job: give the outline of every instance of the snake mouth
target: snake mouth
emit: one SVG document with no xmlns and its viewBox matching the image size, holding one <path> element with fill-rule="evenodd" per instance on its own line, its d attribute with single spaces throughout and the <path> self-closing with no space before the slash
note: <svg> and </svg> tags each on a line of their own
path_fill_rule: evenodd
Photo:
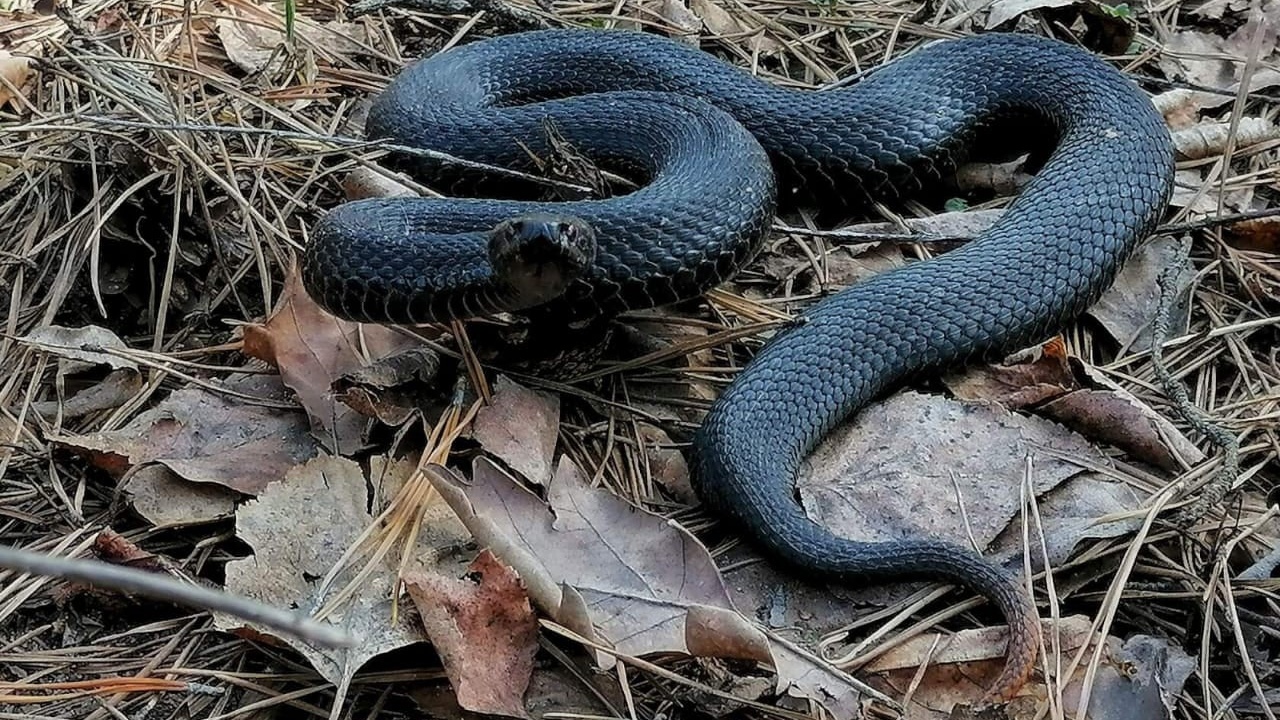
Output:
<svg viewBox="0 0 1280 720">
<path fill-rule="evenodd" d="M 497 225 L 491 235 L 489 242 L 490 261 L 496 278 L 510 289 L 519 304 L 529 306 L 543 303 L 562 295 L 571 283 L 585 275 L 596 260 L 596 239 L 593 226 L 577 217 L 539 214 L 513 218 Z"/>
</svg>

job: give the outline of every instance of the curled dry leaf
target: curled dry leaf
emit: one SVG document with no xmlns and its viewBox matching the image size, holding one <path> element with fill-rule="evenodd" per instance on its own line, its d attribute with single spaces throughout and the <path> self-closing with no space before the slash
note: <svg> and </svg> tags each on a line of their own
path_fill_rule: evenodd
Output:
<svg viewBox="0 0 1280 720">
<path fill-rule="evenodd" d="M 24 56 L 15 56 L 8 50 L 0 48 L 0 76 L 5 80 L 0 85 L 0 108 L 16 100 L 15 88 L 20 93 L 32 75 L 32 59 Z"/>
<path fill-rule="evenodd" d="M 1012 411 L 1036 405 L 1048 399 L 1060 396 L 1077 387 L 1062 338 L 1058 336 L 1036 348 L 1008 359 L 1000 364 L 979 365 L 967 370 L 946 375 L 942 381 L 961 400 L 996 402 Z"/>
<path fill-rule="evenodd" d="M 857 717 L 857 691 L 844 675 L 787 647 L 772 645 L 762 631 L 735 610 L 713 560 L 696 538 L 674 524 L 629 505 L 604 490 L 588 486 L 575 465 L 563 456 L 547 489 L 549 507 L 486 458 L 476 458 L 469 482 L 444 467 L 433 466 L 432 481 L 476 539 L 517 569 L 535 603 L 558 622 L 589 639 L 634 656 L 662 653 L 755 660 L 777 668 L 779 689 L 816 700 L 840 717 Z M 603 653 L 597 657 L 604 667 L 612 663 Z"/>
<path fill-rule="evenodd" d="M 118 478 L 136 467 L 152 463 L 162 464 L 186 481 L 217 484 L 248 495 L 255 495 L 270 483 L 283 477 L 288 469 L 317 453 L 302 415 L 276 407 L 254 404 L 233 396 L 196 387 L 179 389 L 152 409 L 140 414 L 122 429 L 85 434 L 51 434 L 50 439 L 55 445 L 87 454 L 91 462 Z M 226 383 L 225 388 L 242 393 L 268 397 L 274 389 L 280 389 L 276 377 L 253 376 Z"/>
<path fill-rule="evenodd" d="M 1072 427 L 1086 436 L 1118 447 L 1138 459 L 1175 472 L 1203 461 L 1206 456 L 1173 423 L 1121 386 L 1095 370 L 1085 366 L 1082 371 L 1097 388 L 1084 388 L 1047 403 L 1039 409 L 1042 414 Z"/>
<path fill-rule="evenodd" d="M 1029 408 L 1032 412 L 1057 422 L 1091 440 L 1120 448 L 1135 458 L 1176 472 L 1203 460 L 1203 453 L 1174 425 L 1141 400 L 1107 377 L 1081 361 L 1071 362 L 1059 337 L 1028 353 L 1021 353 L 999 365 L 982 365 L 942 378 L 948 388 L 963 400 L 995 402 L 1011 410 Z"/>
<path fill-rule="evenodd" d="M 284 383 L 294 391 L 310 418 L 316 437 L 334 454 L 349 455 L 364 448 L 363 432 L 366 420 L 353 409 L 338 402 L 331 389 L 335 379 L 364 367 L 367 363 L 400 351 L 413 345 L 413 341 L 388 327 L 355 323 L 341 320 L 325 312 L 308 295 L 302 285 L 299 270 L 296 265 L 289 272 L 281 297 L 274 310 L 264 322 L 244 326 L 244 353 L 279 367 Z"/>
<path fill-rule="evenodd" d="M 60 417 L 64 420 L 78 418 L 97 412 L 118 408 L 136 395 L 143 387 L 143 375 L 137 371 L 129 368 L 122 368 L 110 372 L 105 378 L 82 389 L 64 400 L 54 400 L 40 401 L 33 404 L 33 408 L 46 418 Z"/>
<path fill-rule="evenodd" d="M 448 578 L 437 574 L 415 573 L 404 578 L 408 592 L 418 610 L 427 634 L 440 656 L 461 707 L 472 712 L 527 718 L 523 697 L 531 679 L 539 626 L 528 597 L 516 573 L 486 550 L 478 556 L 463 579 Z"/>
<path fill-rule="evenodd" d="M 271 484 L 257 499 L 240 506 L 236 518 L 237 535 L 252 547 L 253 555 L 226 564 L 226 589 L 277 607 L 295 607 L 311 613 L 331 602 L 342 581 L 328 589 L 316 580 L 327 576 L 346 550 L 374 520 L 367 508 L 366 479 L 358 464 L 343 458 L 320 456 L 291 469 L 282 480 Z M 339 707 L 350 679 L 370 659 L 392 650 L 428 640 L 414 617 L 404 611 L 393 617 L 391 601 L 395 587 L 396 571 L 393 561 L 377 566 L 357 584 L 354 594 L 340 603 L 329 621 L 338 622 L 360 642 L 351 648 L 324 648 L 287 636 L 277 638 L 299 651 L 325 679 L 339 687 Z M 216 612 L 215 623 L 219 629 L 257 637 L 274 637 L 267 628 Z"/>
<path fill-rule="evenodd" d="M 1228 241 L 1232 246 L 1246 251 L 1263 252 L 1274 254 L 1280 254 L 1280 217 L 1273 216 L 1244 221 L 1227 226 L 1225 235 Z"/>
<path fill-rule="evenodd" d="M 472 436 L 487 451 L 501 460 L 522 477 L 542 486 L 550 481 L 554 469 L 552 463 L 559 431 L 560 409 L 559 396 L 526 388 L 503 376 L 498 376 L 491 401 L 478 411 L 472 425 Z"/>
<path fill-rule="evenodd" d="M 973 661 L 1003 654 L 1004 640 L 987 630 L 963 631 L 950 636 L 923 635 L 907 641 L 871 662 L 869 668 L 887 674 L 890 693 L 898 696 L 914 684 L 903 718 L 913 720 L 951 720 L 959 705 L 970 704 L 986 683 L 994 680 L 1000 664 Z M 1139 635 L 1125 641 L 1110 636 L 1092 687 L 1088 717 L 1142 720 L 1163 720 L 1195 666 L 1195 659 L 1164 640 Z M 1074 670 L 1069 677 L 1062 679 L 1063 716 L 1076 718 L 1080 696 L 1088 669 L 1088 660 L 1072 667 L 1074 658 L 1086 644 L 1093 646 L 1090 618 L 1070 616 L 1045 626 L 1046 644 L 1050 651 L 1057 650 L 1058 656 L 1047 660 L 1048 667 Z M 1041 688 L 1028 686 L 1003 711 L 1011 718 L 1035 717 Z M 933 665 L 920 677 L 917 669 L 923 661 Z"/>
<path fill-rule="evenodd" d="M 1280 139 L 1280 128 L 1269 119 L 1258 117 L 1243 117 L 1234 127 L 1230 122 L 1207 123 L 1176 131 L 1172 135 L 1175 148 L 1180 155 L 1187 159 L 1199 159 L 1224 154 L 1233 142 L 1236 149 L 1243 149 L 1259 143 Z"/>
</svg>

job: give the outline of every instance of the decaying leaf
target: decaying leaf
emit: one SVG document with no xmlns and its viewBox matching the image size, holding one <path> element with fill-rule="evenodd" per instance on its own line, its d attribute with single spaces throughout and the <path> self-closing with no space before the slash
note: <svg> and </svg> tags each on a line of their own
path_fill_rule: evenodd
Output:
<svg viewBox="0 0 1280 720">
<path fill-rule="evenodd" d="M 659 517 L 632 507 L 605 491 L 587 486 L 575 464 L 563 456 L 547 489 L 549 507 L 483 456 L 474 462 L 472 477 L 466 482 L 448 469 L 436 467 L 432 478 L 438 490 L 479 542 L 516 568 L 535 603 L 558 622 L 586 637 L 633 656 L 664 653 L 756 660 L 777 667 L 779 688 L 818 700 L 839 716 L 856 717 L 857 691 L 844 676 L 785 647 L 773 646 L 761 630 L 735 611 L 712 557 L 692 535 Z M 602 665 L 612 664 L 606 656 L 600 656 Z"/>
<path fill-rule="evenodd" d="M 1110 390 L 1082 389 L 1051 401 L 1040 408 L 1040 413 L 1072 427 L 1086 436 L 1122 449 L 1135 458 L 1172 471 L 1180 471 L 1204 460 L 1204 454 L 1166 418 L 1119 386 L 1107 381 L 1112 386 Z"/>
<path fill-rule="evenodd" d="M 1280 254 L 1280 217 L 1273 216 L 1235 223 L 1227 227 L 1225 235 L 1232 246 L 1243 250 L 1276 254 Z"/>
<path fill-rule="evenodd" d="M 14 56 L 8 49 L 0 49 L 0 76 L 5 80 L 0 85 L 0 108 L 15 100 L 18 95 L 11 88 L 21 92 L 31 75 L 32 69 L 32 59 L 24 56 Z"/>
<path fill-rule="evenodd" d="M 617 682 L 606 675 L 591 672 L 590 668 L 569 667 L 555 662 L 536 664 L 524 700 L 524 706 L 529 714 L 536 718 L 542 718 L 548 713 L 582 717 L 625 717 L 627 703 Z M 458 702 L 456 694 L 448 683 L 421 684 L 416 682 L 405 689 L 426 716 L 435 720 L 468 720 L 473 717 L 465 712 Z"/>
<path fill-rule="evenodd" d="M 992 5 L 986 24 L 988 30 L 999 26 L 1012 19 L 1037 9 L 1064 7 L 1076 4 L 1079 0 L 996 0 Z"/>
<path fill-rule="evenodd" d="M 1088 314 L 1098 321 L 1124 349 L 1145 349 L 1150 345 L 1151 327 L 1162 294 L 1157 279 L 1172 259 L 1178 256 L 1178 247 L 1189 241 L 1171 236 L 1160 236 L 1141 245 L 1126 263 L 1113 284 L 1089 310 Z M 1170 315 L 1171 333 L 1176 336 L 1188 324 L 1189 304 L 1187 289 L 1196 275 L 1188 257 L 1184 255 L 1175 277 L 1173 305 Z"/>
<path fill-rule="evenodd" d="M 442 393 L 441 360 L 436 352 L 425 346 L 414 346 L 374 360 L 370 364 L 338 377 L 331 386 L 335 398 L 362 415 L 375 418 L 387 426 L 399 426 L 408 421 L 416 412 L 426 413 L 446 399 Z"/>
<path fill-rule="evenodd" d="M 207 523 L 231 517 L 234 513 L 239 494 L 234 490 L 212 483 L 186 481 L 163 464 L 151 464 L 140 467 L 122 482 L 122 489 L 131 497 L 133 509 L 157 528 L 172 528 Z"/>
<path fill-rule="evenodd" d="M 20 340 L 25 344 L 63 358 L 62 369 L 63 373 L 73 373 L 88 367 L 105 365 L 113 369 L 138 370 L 138 364 L 126 355 L 130 349 L 120 338 L 110 331 L 99 326 L 86 326 L 75 328 L 53 325 L 47 325 L 36 329 Z"/>
<path fill-rule="evenodd" d="M 973 542 L 985 549 L 1021 509 L 1021 486 L 1027 474 L 1027 457 L 1032 457 L 1034 492 L 1042 495 L 1083 470 L 1082 462 L 1106 467 L 1108 459 L 1079 435 L 1040 418 L 1012 413 L 998 406 L 964 403 L 947 397 L 907 391 L 872 405 L 828 434 L 805 462 L 798 479 L 798 490 L 809 515 L 839 535 L 860 540 L 879 541 L 907 536 L 940 537 L 968 547 Z"/>
<path fill-rule="evenodd" d="M 943 382 L 959 399 L 971 401 L 997 402 L 1012 411 L 1036 405 L 1046 400 L 1063 395 L 1078 385 L 1073 376 L 1065 345 L 1059 336 L 1050 341 L 998 364 L 979 365 L 944 377 Z"/>
<path fill-rule="evenodd" d="M 226 13 L 232 17 L 222 17 L 217 20 L 217 32 L 228 57 L 246 73 L 259 73 L 270 70 L 269 65 L 282 63 L 280 52 L 286 41 L 283 23 L 284 13 L 280 8 L 248 2 L 227 4 Z M 338 21 L 319 23 L 299 13 L 295 18 L 295 36 L 310 49 L 323 51 L 330 58 L 357 54 L 363 51 L 359 40 L 364 34 L 364 28 L 360 24 Z"/>
<path fill-rule="evenodd" d="M 1051 566 L 1066 562 L 1082 541 L 1092 538 L 1117 537 L 1136 530 L 1142 524 L 1142 518 L 1129 514 L 1142 506 L 1147 497 L 1133 487 L 1104 473 L 1086 472 L 1069 479 L 1039 500 L 1037 508 L 1041 527 L 1033 531 L 1038 540 L 1043 532 L 1044 553 L 1037 547 L 1030 554 L 1031 566 L 1037 571 L 1043 569 L 1046 559 Z M 995 554 L 1009 555 L 1022 553 L 1024 541 L 1022 523 L 1011 523 L 991 544 L 990 551 Z"/>
<path fill-rule="evenodd" d="M 154 408 L 138 415 L 125 428 L 82 435 L 54 434 L 49 439 L 57 445 L 86 453 L 93 463 L 117 477 L 140 465 L 160 463 L 187 481 L 217 484 L 253 496 L 296 464 L 315 455 L 316 449 L 303 416 L 278 405 L 254 404 L 228 394 L 211 392 L 197 386 L 177 390 Z M 280 384 L 274 376 L 251 376 L 225 383 L 226 389 L 267 398 Z"/>
<path fill-rule="evenodd" d="M 46 418 L 60 417 L 64 420 L 83 417 L 92 413 L 118 408 L 136 395 L 143 388 L 143 375 L 133 368 L 122 368 L 111 371 L 100 381 L 83 388 L 66 399 L 41 401 L 33 404 L 33 408 Z"/>
<path fill-rule="evenodd" d="M 361 368 L 373 361 L 412 346 L 413 341 L 388 327 L 355 323 L 341 320 L 323 311 L 306 292 L 302 285 L 299 270 L 295 265 L 289 273 L 280 299 L 272 313 L 263 323 L 245 325 L 244 330 L 244 353 L 279 367 L 284 383 L 293 390 L 310 417 L 316 437 L 333 454 L 349 455 L 365 447 L 363 435 L 365 419 L 353 409 L 340 403 L 330 389 L 336 379 Z"/>
<path fill-rule="evenodd" d="M 781 51 L 783 47 L 780 43 L 764 35 L 760 28 L 751 26 L 742 18 L 730 11 L 733 5 L 723 6 L 711 0 L 689 0 L 689 9 L 700 18 L 707 31 L 712 35 L 738 38 L 756 30 L 756 34 L 745 41 L 748 48 L 753 52 L 766 56 L 775 54 Z"/>
<path fill-rule="evenodd" d="M 226 564 L 226 589 L 277 607 L 295 607 L 312 613 L 334 601 L 338 587 L 323 587 L 318 579 L 325 578 L 346 550 L 374 519 L 367 509 L 366 479 L 358 464 L 344 458 L 321 456 L 290 469 L 281 481 L 270 484 L 256 499 L 241 506 L 236 515 L 237 535 L 252 547 L 253 555 Z M 414 616 L 403 611 L 393 620 L 392 601 L 396 575 L 394 562 L 379 566 L 359 582 L 352 596 L 340 602 L 328 618 L 360 640 L 356 647 L 338 649 L 317 647 L 289 636 L 278 638 L 301 652 L 325 679 L 337 686 L 342 697 L 352 676 L 370 659 L 392 650 L 428 640 Z M 220 630 L 271 637 L 270 630 L 217 612 L 214 623 Z"/>
<path fill-rule="evenodd" d="M 1261 18 L 1252 14 L 1236 30 L 1226 37 L 1203 31 L 1189 29 L 1171 33 L 1165 40 L 1158 62 L 1162 70 L 1172 78 L 1184 80 L 1200 87 L 1218 89 L 1223 92 L 1192 91 L 1190 104 L 1197 109 L 1212 110 L 1231 104 L 1241 89 L 1243 73 Z M 1280 72 L 1275 69 L 1277 23 L 1271 22 L 1258 39 L 1260 52 L 1258 66 L 1250 76 L 1247 92 L 1257 92 L 1280 85 Z M 1274 0 L 1267 0 L 1268 9 L 1263 12 L 1276 13 Z"/>
<path fill-rule="evenodd" d="M 503 376 L 498 376 L 491 402 L 479 410 L 472 425 L 472 435 L 484 449 L 502 461 L 527 480 L 543 486 L 550 480 L 553 472 L 553 456 L 559 432 L 560 407 L 559 396 L 526 388 Z"/>
<path fill-rule="evenodd" d="M 1003 640 L 985 629 L 957 633 L 950 636 L 924 635 L 912 639 L 878 657 L 867 667 L 887 677 L 885 691 L 900 697 L 908 687 L 913 687 L 903 720 L 951 720 L 956 706 L 970 703 L 986 684 L 994 680 L 1000 664 L 975 661 L 1003 653 Z M 1114 637 L 1106 637 L 1107 648 L 1092 687 L 1088 717 L 1142 720 L 1163 720 L 1195 665 L 1195 660 L 1167 641 L 1140 635 L 1124 641 Z M 1069 677 L 1062 679 L 1063 716 L 1075 718 L 1088 661 L 1072 666 L 1073 660 L 1086 643 L 1093 647 L 1089 617 L 1072 616 L 1044 626 L 1048 650 L 1058 649 L 1058 657 L 1048 659 L 1047 666 L 1071 671 Z M 1010 718 L 1034 717 L 1038 699 L 1035 689 L 1029 687 L 1005 709 Z M 921 677 L 917 671 L 921 663 L 934 664 Z"/>
<path fill-rule="evenodd" d="M 471 566 L 463 579 L 447 578 L 437 574 L 415 573 L 405 577 L 406 588 L 414 601 L 431 642 L 440 655 L 461 707 L 473 712 L 528 718 L 522 698 L 531 678 L 539 626 L 528 597 L 517 575 L 488 551 L 483 551 Z"/>
</svg>

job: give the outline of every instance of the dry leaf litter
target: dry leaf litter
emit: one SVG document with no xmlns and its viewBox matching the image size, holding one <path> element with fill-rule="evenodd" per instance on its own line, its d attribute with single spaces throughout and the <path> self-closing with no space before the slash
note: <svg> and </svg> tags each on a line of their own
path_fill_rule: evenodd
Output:
<svg viewBox="0 0 1280 720">
<path fill-rule="evenodd" d="M 455 327 L 406 330 L 357 325 L 329 318 L 301 291 L 293 262 L 315 217 L 347 196 L 431 192 L 378 166 L 384 151 L 359 137 L 367 100 L 408 60 L 483 35 L 544 26 L 640 27 L 698 45 L 775 83 L 818 88 L 843 82 L 928 40 L 999 28 L 1082 42 L 1139 80 L 1167 119 L 1179 150 L 1178 187 L 1162 232 L 1142 247 L 1109 294 L 1064 335 L 1005 360 L 908 387 L 834 431 L 810 458 L 797 488 L 809 514 L 850 538 L 942 535 L 1029 572 L 1047 632 L 1043 672 L 1006 710 L 1009 717 L 1271 718 L 1280 702 L 1277 497 L 1280 403 L 1279 50 L 1278 0 L 1214 0 L 1136 5 L 1073 0 L 886 2 L 647 0 L 529 4 L 493 0 L 280 4 L 246 0 L 9 2 L 0 21 L 0 243 L 0 531 L 5 546 L 144 570 L 308 614 L 352 631 L 354 646 L 331 648 L 247 619 L 36 575 L 0 570 L 0 717 L 76 718 L 437 717 L 960 717 L 1000 668 L 1004 643 L 998 616 L 975 598 L 929 583 L 848 589 L 778 572 L 696 509 L 682 451 L 703 410 L 774 327 L 824 293 L 947 249 L 991 225 L 1026 178 L 1017 164 L 965 167 L 948 207 L 876 207 L 833 230 L 802 216 L 781 218 L 765 255 L 703 304 L 636 314 L 628 323 L 669 343 L 563 385 L 484 372 Z M 446 365 L 469 383 L 440 379 Z"/>
</svg>

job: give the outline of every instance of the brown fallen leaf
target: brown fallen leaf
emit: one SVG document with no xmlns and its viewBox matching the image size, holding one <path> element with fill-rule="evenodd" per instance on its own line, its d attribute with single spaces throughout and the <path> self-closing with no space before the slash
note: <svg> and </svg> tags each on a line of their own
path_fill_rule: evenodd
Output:
<svg viewBox="0 0 1280 720">
<path fill-rule="evenodd" d="M 443 391 L 442 365 L 439 354 L 425 346 L 414 346 L 374 360 L 370 364 L 337 377 L 331 386 L 335 399 L 364 416 L 376 418 L 382 424 L 394 427 L 402 425 L 419 412 L 425 415 L 449 400 Z"/>
<path fill-rule="evenodd" d="M 691 534 L 657 516 L 631 506 L 606 491 L 588 486 L 576 466 L 563 456 L 547 489 L 549 507 L 485 457 L 475 459 L 471 479 L 465 480 L 446 468 L 435 466 L 431 481 L 478 541 L 516 568 L 535 603 L 555 620 L 584 637 L 634 656 L 662 653 L 755 660 L 777 668 L 777 690 L 818 701 L 839 717 L 857 717 L 858 691 L 846 676 L 784 645 L 773 645 L 762 631 L 735 610 L 711 556 Z M 606 668 L 612 661 L 602 653 L 597 660 Z"/>
<path fill-rule="evenodd" d="M 1121 352 L 1136 348 L 1146 349 L 1150 343 L 1152 322 L 1155 316 L 1161 293 L 1157 280 L 1171 259 L 1178 256 L 1178 247 L 1189 240 L 1168 236 L 1154 238 L 1140 246 L 1126 263 L 1113 284 L 1086 313 L 1100 323 L 1121 347 Z M 1184 255 L 1174 283 L 1175 298 L 1170 315 L 1170 331 L 1175 337 L 1187 326 L 1189 315 L 1189 302 L 1187 290 L 1196 275 L 1189 257 Z"/>
<path fill-rule="evenodd" d="M 472 425 L 472 437 L 487 451 L 502 461 L 524 478 L 539 485 L 549 482 L 553 473 L 553 457 L 559 433 L 560 403 L 557 395 L 525 388 L 501 374 L 497 379 L 491 401 L 478 411 Z"/>
<path fill-rule="evenodd" d="M 1120 448 L 1135 458 L 1170 471 L 1179 472 L 1205 460 L 1204 453 L 1170 421 L 1131 393 L 1101 374 L 1086 367 L 1083 371 L 1092 383 L 1100 388 L 1083 388 L 1049 401 L 1037 409 L 1040 414 L 1069 426 L 1086 437 Z"/>
<path fill-rule="evenodd" d="M 883 654 L 867 667 L 887 677 L 885 690 L 897 696 L 916 683 L 901 717 L 905 720 L 952 720 L 959 706 L 970 703 L 972 697 L 999 671 L 999 664 L 985 661 L 1002 653 L 1003 640 L 988 630 L 973 630 L 944 637 L 931 634 L 916 637 Z M 1134 720 L 1163 720 L 1196 665 L 1196 660 L 1165 640 L 1138 635 L 1125 641 L 1109 636 L 1091 692 L 1088 717 Z M 1048 668 L 1073 669 L 1069 677 L 1056 680 L 1064 685 L 1062 715 L 1075 718 L 1088 667 L 1087 660 L 1072 668 L 1071 662 L 1083 646 L 1093 644 L 1089 617 L 1071 616 L 1045 626 L 1044 633 L 1057 641 L 1048 645 L 1051 652 L 1057 649 L 1057 656 L 1047 659 Z M 1005 708 L 1000 717 L 1027 719 L 1038 717 L 1043 687 L 1028 687 Z M 917 669 L 923 661 L 934 663 L 920 676 Z"/>
<path fill-rule="evenodd" d="M 868 247 L 834 246 L 820 258 L 820 269 L 824 272 L 827 285 L 831 288 L 843 288 L 873 276 L 905 265 L 905 259 L 900 248 L 892 243 L 878 243 Z M 790 242 L 782 245 L 765 257 L 761 263 L 763 272 L 772 279 L 784 285 L 783 292 L 809 292 L 815 289 L 814 259 L 796 243 Z M 900 233 L 901 229 L 889 230 L 882 224 L 846 228 L 852 232 L 881 233 Z M 749 286 L 743 289 L 745 295 L 759 299 L 768 298 L 772 291 L 768 288 Z"/>
<path fill-rule="evenodd" d="M 454 579 L 435 574 L 414 573 L 404 578 L 408 592 L 418 610 L 427 634 L 440 656 L 461 707 L 469 711 L 523 718 L 529 717 L 524 707 L 523 696 L 531 680 L 539 626 L 528 597 L 515 572 L 486 550 L 475 559 L 464 579 Z"/>
<path fill-rule="evenodd" d="M 363 433 L 366 420 L 355 410 L 338 402 L 330 388 L 336 379 L 361 368 L 370 362 L 413 346 L 414 341 L 388 327 L 355 323 L 341 320 L 323 311 L 310 297 L 302 286 L 299 270 L 296 265 L 289 272 L 279 302 L 265 322 L 244 325 L 244 353 L 278 367 L 285 384 L 293 390 L 310 417 L 316 437 L 332 454 L 349 455 L 365 448 Z"/>
<path fill-rule="evenodd" d="M 295 607 L 311 613 L 333 601 L 336 590 L 317 581 L 326 577 L 347 549 L 374 520 L 367 508 L 366 478 L 359 465 L 342 457 L 320 456 L 290 469 L 281 481 L 272 483 L 256 499 L 243 504 L 236 513 L 236 534 L 254 550 L 252 555 L 226 564 L 226 590 L 278 607 Z M 276 637 L 266 628 L 216 612 L 214 618 L 217 629 L 258 638 L 272 639 L 291 645 L 309 661 L 319 674 L 339 688 L 335 705 L 341 707 L 349 682 L 356 672 L 373 657 L 428 639 L 412 613 L 392 614 L 396 575 L 395 561 L 377 566 L 326 619 L 339 624 L 360 642 L 351 648 L 319 647 L 289 636 Z"/>
<path fill-rule="evenodd" d="M 134 509 L 157 529 L 182 527 L 208 523 L 232 517 L 240 496 L 238 492 L 218 484 L 203 482 L 187 482 L 163 464 L 150 464 L 138 468 L 123 480 L 120 487 L 128 496 Z"/>
<path fill-rule="evenodd" d="M 1234 223 L 1226 227 L 1224 234 L 1229 244 L 1241 250 L 1274 254 L 1280 254 L 1280 217 L 1266 217 Z"/>
<path fill-rule="evenodd" d="M 283 13 L 270 6 L 248 1 L 227 3 L 225 11 L 229 17 L 220 17 L 216 24 L 218 36 L 229 59 L 245 72 L 253 74 L 271 71 L 285 62 L 285 56 L 277 50 L 286 44 Z M 298 12 L 294 24 L 295 37 L 299 43 L 310 49 L 321 52 L 327 58 L 334 59 L 361 53 L 366 27 L 360 24 L 340 21 L 318 22 Z"/>
<path fill-rule="evenodd" d="M 1192 91 L 1189 103 L 1197 109 L 1215 110 L 1232 103 L 1241 89 L 1243 73 L 1260 17 L 1252 14 L 1228 36 L 1191 29 L 1170 33 L 1163 41 L 1163 50 L 1157 59 L 1158 66 L 1171 78 L 1183 80 L 1202 87 L 1219 89 L 1225 92 Z M 1280 72 L 1274 69 L 1275 58 L 1279 55 L 1276 50 L 1276 23 L 1272 22 L 1260 39 L 1258 65 L 1250 77 L 1246 92 L 1260 92 L 1280 85 Z M 1265 13 L 1277 13 L 1275 0 L 1267 0 Z"/>
<path fill-rule="evenodd" d="M 698 499 L 692 487 L 690 471 L 684 454 L 677 449 L 668 434 L 657 426 L 643 422 L 637 423 L 639 439 L 647 467 L 647 474 L 675 498 L 691 505 L 697 505 Z"/>
<path fill-rule="evenodd" d="M 526 711 L 536 719 L 557 713 L 562 717 L 625 717 L 626 700 L 616 681 L 610 682 L 608 676 L 592 672 L 591 668 L 569 667 L 558 663 L 542 662 L 535 666 L 524 700 Z M 447 682 L 429 684 L 414 684 L 405 689 L 425 716 L 437 720 L 476 720 L 476 716 L 459 706 L 456 693 Z"/>
<path fill-rule="evenodd" d="M 32 59 L 24 56 L 15 56 L 8 50 L 0 48 L 0 76 L 5 80 L 0 85 L 0 108 L 17 99 L 31 77 L 32 71 Z"/>
<path fill-rule="evenodd" d="M 796 486 L 809 515 L 841 536 L 870 542 L 910 536 L 937 537 L 984 550 L 1018 513 L 1027 457 L 1033 457 L 1035 493 L 1045 494 L 1084 468 L 1066 457 L 1105 467 L 1108 458 L 1080 436 L 1044 419 L 1013 413 L 994 405 L 967 403 L 941 396 L 907 391 L 865 409 L 851 421 L 837 426 L 817 447 L 803 465 Z"/>
<path fill-rule="evenodd" d="M 1048 399 L 1060 396 L 1079 386 L 1073 375 L 1064 342 L 1058 335 L 1049 341 L 1028 351 L 1020 353 L 998 364 L 979 365 L 961 372 L 951 373 L 943 377 L 943 383 L 961 400 L 995 402 L 1011 410 L 1017 410 L 1036 405 Z"/>
<path fill-rule="evenodd" d="M 46 418 L 60 417 L 64 420 L 79 418 L 97 412 L 118 408 L 136 395 L 143 388 L 143 376 L 134 368 L 120 368 L 112 371 L 99 382 L 94 383 L 63 400 L 48 400 L 34 403 L 33 408 Z"/>
<path fill-rule="evenodd" d="M 1044 569 L 1046 559 L 1050 566 L 1056 566 L 1068 560 L 1081 542 L 1087 539 L 1115 537 L 1136 531 L 1142 525 L 1142 518 L 1128 514 L 1142 507 L 1147 498 L 1128 484 L 1104 473 L 1086 472 L 1068 479 L 1038 501 L 1039 522 L 1043 529 L 1045 552 L 1032 552 L 1030 559 L 1032 568 L 1037 571 Z M 1011 555 L 1021 553 L 1024 541 L 1021 523 L 1011 523 L 990 545 L 989 550 L 995 554 Z"/>
<path fill-rule="evenodd" d="M 104 365 L 117 370 L 121 369 L 138 370 L 138 364 L 127 356 L 129 348 L 121 339 L 109 330 L 93 325 L 74 328 L 47 324 L 18 339 L 21 343 L 62 358 L 59 369 L 65 374 L 75 373 L 94 366 Z"/>
<path fill-rule="evenodd" d="M 297 463 L 315 455 L 317 449 L 302 415 L 277 407 L 249 403 L 235 397 L 190 386 L 176 391 L 154 408 L 142 413 L 121 429 L 80 435 L 53 433 L 49 438 L 54 445 L 86 454 L 94 464 L 118 478 L 135 467 L 151 463 L 161 463 L 186 481 L 218 484 L 244 494 L 255 495 Z M 271 376 L 251 376 L 224 383 L 228 390 L 265 397 L 280 389 L 278 378 Z"/>
</svg>

